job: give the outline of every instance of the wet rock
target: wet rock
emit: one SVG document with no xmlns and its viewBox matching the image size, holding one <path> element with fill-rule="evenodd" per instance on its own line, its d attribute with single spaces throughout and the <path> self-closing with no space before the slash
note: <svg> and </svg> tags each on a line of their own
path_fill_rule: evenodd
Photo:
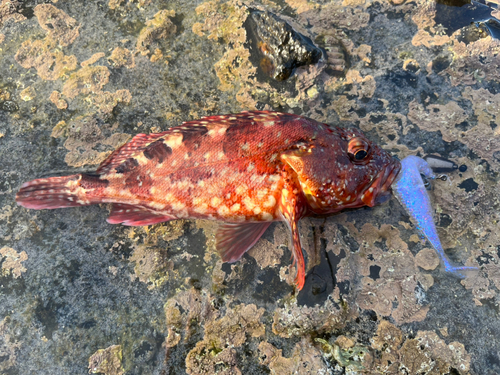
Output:
<svg viewBox="0 0 500 375">
<path fill-rule="evenodd" d="M 15 56 L 16 61 L 23 67 L 27 69 L 34 68 L 36 69 L 39 76 L 45 80 L 55 80 L 61 77 L 70 71 L 76 69 L 77 63 L 76 57 L 72 55 L 68 56 L 58 49 L 54 41 L 50 39 L 32 41 L 28 40 L 23 43 Z"/>
<path fill-rule="evenodd" d="M 313 43 L 310 39 L 294 30 L 289 24 L 272 13 L 252 10 L 247 20 L 247 27 L 251 41 L 253 45 L 260 57 L 260 68 L 268 75 L 276 80 L 281 81 L 288 79 L 293 73 L 294 69 L 301 66 L 316 64 L 322 56 L 322 51 L 317 47 Z"/>
<path fill-rule="evenodd" d="M 465 180 L 459 185 L 457 186 L 460 188 L 465 189 L 466 192 L 469 192 L 477 189 L 479 185 L 471 178 Z"/>
<path fill-rule="evenodd" d="M 153 339 L 149 338 L 143 338 L 137 342 L 133 346 L 133 355 L 137 363 L 145 363 L 151 360 L 154 356 L 156 352 L 156 345 Z"/>
<path fill-rule="evenodd" d="M 484 22 L 478 22 L 479 26 L 483 26 L 487 28 L 489 35 L 496 39 L 500 39 L 500 22 L 496 19 L 494 18 L 490 18 L 490 19 Z"/>
<path fill-rule="evenodd" d="M 0 250 L 0 261 L 1 259 L 0 275 L 7 275 L 12 274 L 14 278 L 20 277 L 26 270 L 22 263 L 28 259 L 28 254 L 24 251 L 19 253 L 15 250 L 11 248 L 7 247 L 2 247 Z"/>
<path fill-rule="evenodd" d="M 22 21 L 26 19 L 22 14 L 18 13 L 19 8 L 21 7 L 22 3 L 18 1 L 13 1 L 5 0 L 0 2 L 0 26 L 8 20 L 12 19 L 16 22 Z"/>
<path fill-rule="evenodd" d="M 488 36 L 489 34 L 487 29 L 480 23 L 471 23 L 471 24 L 460 29 L 457 38 L 460 42 L 464 42 L 466 44 L 472 43 Z"/>
<path fill-rule="evenodd" d="M 339 256 L 337 256 L 331 252 L 321 251 L 321 261 L 319 265 L 313 267 L 309 273 L 307 274 L 303 290 L 301 290 L 297 297 L 297 302 L 299 306 L 307 305 L 311 307 L 315 305 L 324 303 L 333 290 L 336 285 L 335 273 L 339 262 L 345 256 L 345 252 Z"/>
<path fill-rule="evenodd" d="M 436 5 L 436 13 L 435 18 L 436 24 L 442 24 L 447 35 L 452 35 L 457 30 L 468 26 L 472 23 L 484 20 L 490 18 L 492 9 L 487 6 L 474 1 L 466 3 L 461 0 L 451 1 L 438 1 Z"/>
<path fill-rule="evenodd" d="M 19 110 L 19 106 L 13 101 L 8 100 L 1 103 L 0 108 L 1 109 L 7 112 L 11 112 L 9 113 L 15 112 Z"/>
<path fill-rule="evenodd" d="M 290 358 L 284 357 L 282 354 L 282 349 L 278 349 L 268 342 L 261 342 L 259 345 L 260 358 L 261 364 L 269 367 L 271 374 L 298 374 L 302 375 L 315 374 L 326 374 L 328 370 L 327 366 L 321 357 L 321 352 L 315 347 L 311 343 L 307 338 L 303 338 L 300 342 L 297 343 Z"/>
<path fill-rule="evenodd" d="M 112 52 L 110 57 L 108 59 L 113 67 L 117 68 L 123 66 L 130 69 L 135 67 L 135 58 L 132 52 L 125 48 L 120 47 L 116 47 Z"/>
<path fill-rule="evenodd" d="M 68 46 L 78 37 L 80 25 L 76 20 L 68 15 L 63 11 L 50 4 L 40 4 L 35 7 L 34 12 L 42 29 L 45 30 L 50 38 L 58 42 L 59 45 L 64 46 Z"/>
<path fill-rule="evenodd" d="M 174 35 L 177 29 L 170 18 L 175 16 L 175 10 L 163 10 L 157 13 L 156 13 L 153 19 L 146 22 L 146 26 L 141 31 L 137 40 L 137 50 L 144 56 L 148 55 L 151 44 L 157 40 L 166 38 Z"/>
<path fill-rule="evenodd" d="M 122 358 L 122 349 L 120 345 L 114 345 L 104 349 L 99 349 L 90 357 L 89 362 L 89 373 L 102 373 L 108 375 L 120 375 L 124 374 L 124 372 L 121 364 Z"/>
</svg>

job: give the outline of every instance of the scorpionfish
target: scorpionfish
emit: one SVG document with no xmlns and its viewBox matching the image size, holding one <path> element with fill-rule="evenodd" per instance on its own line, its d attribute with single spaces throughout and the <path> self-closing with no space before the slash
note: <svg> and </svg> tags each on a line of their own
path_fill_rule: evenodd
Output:
<svg viewBox="0 0 500 375">
<path fill-rule="evenodd" d="M 356 128 L 340 128 L 297 115 L 267 111 L 248 111 L 237 114 L 204 117 L 156 134 L 138 134 L 128 143 L 116 150 L 92 173 L 83 173 L 60 177 L 43 178 L 24 183 L 16 196 L 18 204 L 31 209 L 50 209 L 106 203 L 112 204 L 108 223 L 136 226 L 150 225 L 177 219 L 206 219 L 222 221 L 216 233 L 216 247 L 223 261 L 234 262 L 253 246 L 273 221 L 285 221 L 291 234 L 291 249 L 297 268 L 296 284 L 300 291 L 305 283 L 305 267 L 298 227 L 299 220 L 303 217 L 336 213 L 344 209 L 378 205 L 391 197 L 391 185 L 401 169 L 400 162 L 368 139 Z"/>
</svg>

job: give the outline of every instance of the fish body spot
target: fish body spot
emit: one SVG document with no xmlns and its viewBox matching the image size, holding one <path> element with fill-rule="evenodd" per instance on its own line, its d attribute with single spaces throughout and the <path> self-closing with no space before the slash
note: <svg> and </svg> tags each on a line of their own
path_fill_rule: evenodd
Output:
<svg viewBox="0 0 500 375">
<path fill-rule="evenodd" d="M 222 201 L 221 199 L 217 197 L 213 197 L 210 202 L 211 206 L 215 208 L 217 208 L 220 204 Z"/>
<path fill-rule="evenodd" d="M 262 219 L 266 221 L 272 221 L 274 219 L 273 215 L 267 212 L 263 212 L 261 215 Z"/>
<path fill-rule="evenodd" d="M 206 213 L 208 209 L 208 205 L 206 203 L 202 203 L 202 204 L 194 208 L 193 211 L 200 214 L 204 214 Z"/>
<path fill-rule="evenodd" d="M 257 191 L 257 197 L 260 201 L 262 199 L 267 195 L 268 191 L 267 189 L 265 189 Z"/>
<path fill-rule="evenodd" d="M 227 206 L 223 205 L 222 205 L 218 208 L 217 213 L 221 216 L 227 216 L 229 213 L 230 212 Z"/>
<path fill-rule="evenodd" d="M 148 205 L 150 207 L 157 210 L 162 210 L 164 209 L 166 205 L 159 202 L 151 201 L 153 202 L 149 202 Z"/>
<path fill-rule="evenodd" d="M 243 184 L 236 187 L 235 191 L 237 195 L 242 195 L 248 191 L 248 186 L 244 184 Z"/>
<path fill-rule="evenodd" d="M 186 206 L 183 202 L 173 202 L 171 206 L 173 210 L 178 211 L 180 211 L 187 207 Z"/>
<path fill-rule="evenodd" d="M 166 137 L 163 142 L 170 148 L 173 149 L 179 147 L 182 143 L 183 139 L 183 135 L 181 133 L 177 133 L 175 134 L 171 134 Z"/>
<path fill-rule="evenodd" d="M 172 149 L 161 140 L 157 140 L 146 147 L 143 153 L 144 157 L 149 160 L 156 159 L 160 164 L 172 154 Z"/>
<path fill-rule="evenodd" d="M 131 171 L 138 166 L 139 166 L 139 162 L 134 158 L 129 158 L 125 160 L 125 161 L 115 168 L 116 172 L 122 174 L 127 173 Z"/>
<path fill-rule="evenodd" d="M 262 206 L 271 208 L 274 207 L 276 204 L 276 200 L 274 196 L 273 195 L 269 195 L 267 201 L 262 204 L 264 205 Z"/>
<path fill-rule="evenodd" d="M 254 210 L 255 204 L 249 196 L 248 198 L 248 196 L 243 199 L 243 204 L 244 204 L 246 209 L 250 211 Z"/>
</svg>

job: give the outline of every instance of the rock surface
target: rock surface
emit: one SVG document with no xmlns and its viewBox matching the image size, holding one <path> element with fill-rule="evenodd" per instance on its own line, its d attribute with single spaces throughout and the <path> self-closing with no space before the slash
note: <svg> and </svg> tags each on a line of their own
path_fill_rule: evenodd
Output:
<svg viewBox="0 0 500 375">
<path fill-rule="evenodd" d="M 87 374 L 89 369 L 108 374 L 266 374 L 270 373 L 335 374 L 353 373 L 500 374 L 500 320 L 498 305 L 500 298 L 499 174 L 500 170 L 500 43 L 481 26 L 477 31 L 456 22 L 463 9 L 421 0 L 413 1 L 335 0 L 330 2 L 301 0 L 242 2 L 238 0 L 185 1 L 113 0 L 107 2 L 55 1 L 49 2 L 0 0 L 0 374 Z M 109 206 L 100 206 L 44 211 L 26 210 L 16 205 L 14 195 L 23 182 L 42 176 L 91 169 L 134 134 L 156 132 L 205 115 L 232 113 L 250 109 L 273 109 L 305 115 L 324 122 L 357 127 L 396 156 L 436 154 L 465 167 L 450 173 L 448 181 L 436 181 L 432 192 L 440 238 L 449 256 L 456 262 L 482 267 L 480 274 L 462 281 L 442 272 L 427 245 L 422 243 L 401 206 L 394 200 L 377 208 L 349 211 L 331 218 L 302 220 L 300 229 L 308 262 L 308 274 L 304 290 L 297 294 L 292 287 L 295 271 L 289 267 L 288 235 L 281 223 L 272 224 L 260 242 L 236 264 L 223 264 L 214 250 L 214 222 L 178 221 L 137 229 L 106 224 Z M 278 82 L 261 75 L 250 52 L 245 24 L 251 8 L 279 15 L 326 53 L 318 62 L 297 68 L 286 81 Z M 499 18 L 499 9 L 489 8 L 488 15 Z"/>
</svg>

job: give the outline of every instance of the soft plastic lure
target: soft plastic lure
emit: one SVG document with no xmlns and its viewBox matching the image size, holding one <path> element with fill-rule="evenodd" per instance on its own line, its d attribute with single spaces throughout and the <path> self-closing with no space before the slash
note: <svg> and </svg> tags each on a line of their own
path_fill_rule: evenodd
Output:
<svg viewBox="0 0 500 375">
<path fill-rule="evenodd" d="M 406 210 L 419 231 L 430 243 L 437 253 L 446 272 L 451 272 L 459 276 L 464 277 L 472 271 L 478 271 L 477 267 L 457 266 L 453 265 L 444 252 L 435 226 L 430 199 L 426 190 L 421 174 L 429 179 L 435 179 L 435 175 L 427 162 L 421 158 L 416 156 L 408 156 L 401 161 L 402 166 L 401 171 L 392 186 L 394 194 Z"/>
</svg>

